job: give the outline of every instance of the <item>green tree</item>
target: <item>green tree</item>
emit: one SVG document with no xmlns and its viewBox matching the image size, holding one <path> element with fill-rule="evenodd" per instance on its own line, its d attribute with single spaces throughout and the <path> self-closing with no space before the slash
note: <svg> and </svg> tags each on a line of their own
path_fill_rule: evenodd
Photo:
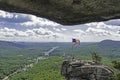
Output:
<svg viewBox="0 0 120 80">
<path fill-rule="evenodd" d="M 120 70 L 120 62 L 116 61 L 112 61 L 113 65 L 113 67 L 119 70 Z"/>
<path fill-rule="evenodd" d="M 92 58 L 93 61 L 96 62 L 101 62 L 101 58 L 102 59 L 97 53 L 98 52 L 93 51 L 95 52 L 91 52 Z"/>
<path fill-rule="evenodd" d="M 116 74 L 115 74 L 113 79 L 116 80 L 120 80 L 120 72 Z"/>
<path fill-rule="evenodd" d="M 120 80 L 120 62 L 116 61 L 112 61 L 113 65 L 113 67 L 119 70 L 116 74 L 115 72 L 113 79 L 114 77 L 114 80 Z"/>
</svg>

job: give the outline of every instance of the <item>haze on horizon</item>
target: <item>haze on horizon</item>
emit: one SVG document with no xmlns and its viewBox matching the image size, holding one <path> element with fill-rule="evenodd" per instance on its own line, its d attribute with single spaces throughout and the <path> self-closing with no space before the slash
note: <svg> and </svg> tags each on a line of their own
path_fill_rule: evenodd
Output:
<svg viewBox="0 0 120 80">
<path fill-rule="evenodd" d="M 37 17 L 33 15 L 28 14 L 12 13 L 7 12 L 0 10 L 0 40 L 10 41 L 14 41 L 31 42 L 71 42 L 71 39 L 74 37 L 81 40 L 81 42 L 97 42 L 108 39 L 111 40 L 115 40 L 120 41 L 120 19 L 111 20 L 103 22 L 95 22 L 78 25 L 71 26 L 67 26 L 61 25 L 52 21 L 49 21 L 48 19 Z"/>
</svg>

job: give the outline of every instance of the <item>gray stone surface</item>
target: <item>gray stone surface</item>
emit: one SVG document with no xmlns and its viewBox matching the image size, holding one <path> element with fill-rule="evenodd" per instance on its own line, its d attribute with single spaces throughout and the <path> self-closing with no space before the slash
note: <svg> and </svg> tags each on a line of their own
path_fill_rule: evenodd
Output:
<svg viewBox="0 0 120 80">
<path fill-rule="evenodd" d="M 61 73 L 64 77 L 65 75 L 66 80 L 112 80 L 112 77 L 114 73 L 112 69 L 111 69 L 107 66 L 103 65 L 100 63 L 96 63 L 91 61 L 77 60 L 65 60 L 62 65 Z"/>
<path fill-rule="evenodd" d="M 120 18 L 120 0 L 0 0 L 0 9 L 7 11 L 14 12 L 24 13 L 38 15 L 36 16 L 47 18 L 49 19 L 65 25 L 72 25 L 85 23 L 97 21 L 102 21 L 111 19 L 115 19 Z"/>
</svg>

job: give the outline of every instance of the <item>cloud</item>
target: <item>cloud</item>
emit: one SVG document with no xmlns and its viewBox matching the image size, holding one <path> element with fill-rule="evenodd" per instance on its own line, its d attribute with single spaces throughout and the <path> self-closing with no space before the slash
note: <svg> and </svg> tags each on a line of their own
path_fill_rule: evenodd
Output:
<svg viewBox="0 0 120 80">
<path fill-rule="evenodd" d="M 116 32 L 118 33 L 116 34 L 120 34 L 120 30 Z"/>
<path fill-rule="evenodd" d="M 4 22 L 2 21 L 6 22 L 15 23 L 20 23 L 28 21 L 30 21 L 31 18 L 32 17 L 25 14 L 13 13 L 11 13 L 0 10 L 0 21 Z"/>
<path fill-rule="evenodd" d="M 6 27 L 2 28 L 4 29 L 0 29 L 0 35 L 6 37 L 27 37 L 28 36 L 25 32 L 16 30 L 17 29 L 10 29 Z"/>
<path fill-rule="evenodd" d="M 119 26 L 120 26 L 120 19 L 112 19 L 114 20 L 105 21 L 104 23 L 108 25 Z"/>
<path fill-rule="evenodd" d="M 53 32 L 47 29 L 41 28 L 31 29 L 25 30 L 27 31 L 22 31 L 14 29 L 9 29 L 11 28 L 3 27 L 5 28 L 1 28 L 0 31 L 0 37 L 1 41 L 3 39 L 8 39 L 9 41 L 9 39 L 13 40 L 18 39 L 16 40 L 21 40 L 25 41 L 23 40 L 27 41 L 25 40 L 32 41 L 41 41 L 41 40 L 45 41 L 49 41 L 48 38 L 51 40 L 54 40 L 56 38 L 62 37 L 62 34 L 60 33 Z M 31 40 L 32 37 L 33 40 Z"/>
<path fill-rule="evenodd" d="M 112 21 L 114 22 L 115 21 L 117 22 L 118 20 L 120 24 L 120 19 L 116 20 L 110 20 L 110 21 L 102 22 L 96 22 L 84 24 L 87 25 L 89 27 L 94 27 L 100 29 L 112 29 L 113 30 L 120 29 L 120 26 L 118 25 L 113 25 L 111 24 L 110 26 L 110 22 L 112 23 Z M 108 25 L 108 23 L 109 23 L 109 24 Z"/>
<path fill-rule="evenodd" d="M 47 29 L 41 28 L 37 29 L 33 29 L 32 31 L 36 34 L 39 35 L 48 35 L 55 34 L 53 32 Z"/>
<path fill-rule="evenodd" d="M 90 34 L 96 36 L 101 36 L 99 37 L 107 36 L 105 37 L 110 36 L 116 36 L 116 37 L 120 36 L 118 33 L 120 32 L 118 31 L 120 28 L 120 26 L 114 25 L 112 25 L 108 24 L 110 25 L 106 24 L 108 22 L 109 24 L 109 21 L 106 22 L 102 22 L 92 23 L 86 24 L 88 27 L 88 29 L 86 29 L 87 34 Z M 110 20 L 110 22 L 111 22 L 111 21 Z"/>
<path fill-rule="evenodd" d="M 58 26 L 59 24 L 52 21 L 50 21 L 44 18 L 40 18 L 33 15 L 24 14 L 16 13 L 11 13 L 0 10 L 0 21 L 3 22 L 4 21 L 5 22 L 18 23 L 22 26 L 30 27 L 35 26 Z"/>
<path fill-rule="evenodd" d="M 13 18 L 13 14 L 11 14 L 7 12 L 0 10 L 0 18 Z"/>
<path fill-rule="evenodd" d="M 28 21 L 20 24 L 23 26 L 29 27 L 32 26 L 58 26 L 59 24 L 52 21 L 50 21 L 44 18 L 40 18 L 32 15 L 28 15 L 30 16 L 30 21 Z"/>
<path fill-rule="evenodd" d="M 66 31 L 68 29 L 65 28 L 61 28 L 62 31 Z"/>
<path fill-rule="evenodd" d="M 84 33 L 84 31 L 79 29 L 73 31 L 79 33 Z"/>
<path fill-rule="evenodd" d="M 109 34 L 109 36 L 113 34 L 111 32 L 106 30 L 93 28 L 90 27 L 85 31 L 89 34 L 101 36 L 108 36 Z"/>
<path fill-rule="evenodd" d="M 50 42 L 55 41 L 62 42 L 60 41 L 66 42 L 64 41 L 70 42 L 72 37 L 81 38 L 79 39 L 83 42 L 89 42 L 100 41 L 106 39 L 120 40 L 120 19 L 113 20 L 102 22 L 95 22 L 79 25 L 71 26 L 67 26 L 61 25 L 52 21 L 50 21 L 47 19 L 38 17 L 33 15 L 25 14 L 15 13 L 11 13 L 0 10 L 0 40 L 9 40 L 14 41 L 12 40 L 19 41 L 41 41 Z"/>
<path fill-rule="evenodd" d="M 105 22 L 99 22 L 96 26 L 96 28 L 104 29 L 108 27 L 109 26 L 103 23 Z"/>
<path fill-rule="evenodd" d="M 62 31 L 58 28 L 55 28 L 54 26 L 53 30 L 55 30 L 56 32 L 60 32 Z"/>
</svg>

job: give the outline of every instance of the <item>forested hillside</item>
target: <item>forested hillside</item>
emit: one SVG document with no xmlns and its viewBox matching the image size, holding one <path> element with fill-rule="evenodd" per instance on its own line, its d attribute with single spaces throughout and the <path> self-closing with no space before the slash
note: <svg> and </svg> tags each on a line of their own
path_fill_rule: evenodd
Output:
<svg viewBox="0 0 120 80">
<path fill-rule="evenodd" d="M 42 60 L 36 65 L 32 68 L 30 68 L 26 71 L 22 72 L 11 77 L 10 76 L 10 80 L 59 80 L 57 79 L 61 80 L 65 80 L 64 77 L 61 76 L 61 67 L 63 59 L 64 58 L 58 57 L 51 57 L 48 59 L 44 59 Z"/>
<path fill-rule="evenodd" d="M 24 68 L 27 65 L 33 64 L 32 67 L 28 67 L 25 71 L 20 71 L 20 72 L 9 77 L 10 80 L 59 80 L 64 80 L 64 76 L 63 78 L 60 73 L 61 69 L 61 64 L 64 59 L 64 58 L 68 58 L 73 56 L 78 59 L 91 59 L 91 52 L 95 51 L 98 54 L 103 58 L 102 62 L 105 64 L 112 66 L 110 65 L 112 65 L 111 61 L 116 59 L 119 60 L 120 58 L 120 53 L 119 55 L 120 50 L 119 45 L 120 47 L 120 42 L 118 41 L 105 40 L 105 41 L 94 43 L 82 43 L 79 45 L 73 45 L 70 43 L 43 43 L 19 42 L 14 42 L 0 41 L 0 79 L 2 79 L 6 77 L 20 69 Z M 53 47 L 55 47 L 56 46 L 60 47 L 58 48 L 49 55 L 51 56 L 44 56 L 44 53 Z M 40 58 L 36 65 L 35 63 L 37 58 Z"/>
</svg>

